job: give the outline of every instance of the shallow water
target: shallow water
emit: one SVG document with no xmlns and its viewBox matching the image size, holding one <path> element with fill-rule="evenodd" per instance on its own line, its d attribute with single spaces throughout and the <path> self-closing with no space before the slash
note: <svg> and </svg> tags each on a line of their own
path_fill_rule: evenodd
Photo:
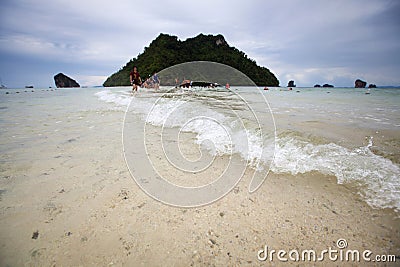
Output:
<svg viewBox="0 0 400 267">
<path fill-rule="evenodd" d="M 42 159 L 44 150 L 53 149 L 56 158 L 60 147 L 72 145 L 79 139 L 79 146 L 91 145 L 90 138 L 94 131 L 122 131 L 124 115 L 129 104 L 128 115 L 135 121 L 141 121 L 140 127 L 147 125 L 152 127 L 152 134 L 166 137 L 164 142 L 173 145 L 153 149 L 156 158 L 168 155 L 164 148 L 171 149 L 171 160 L 185 162 L 196 161 L 201 153 L 207 153 L 202 160 L 233 155 L 261 173 L 269 169 L 276 173 L 287 173 L 293 175 L 315 172 L 335 176 L 340 184 L 356 184 L 359 192 L 371 206 L 379 208 L 391 208 L 400 209 L 400 171 L 399 164 L 400 144 L 400 89 L 371 89 L 369 94 L 365 94 L 366 89 L 340 88 L 295 88 L 291 91 L 281 88 L 272 88 L 266 91 L 251 87 L 232 87 L 231 91 L 204 89 L 180 91 L 162 87 L 160 91 L 147 91 L 143 89 L 134 95 L 129 92 L 129 88 L 115 88 L 101 88 L 46 90 L 39 89 L 27 90 L 8 89 L 0 91 L 0 126 L 1 172 L 6 173 L 11 168 L 21 168 L 31 171 L 32 163 Z M 188 145 L 178 149 L 181 137 L 193 144 L 193 150 L 197 152 L 182 159 L 177 156 L 181 153 L 190 153 L 192 149 Z M 83 165 L 93 159 L 80 159 Z M 142 128 L 138 128 L 136 134 L 140 134 Z M 108 122 L 102 120 L 105 114 Z M 7 188 L 3 182 L 1 189 Z M 137 142 L 144 142 L 139 137 Z"/>
</svg>

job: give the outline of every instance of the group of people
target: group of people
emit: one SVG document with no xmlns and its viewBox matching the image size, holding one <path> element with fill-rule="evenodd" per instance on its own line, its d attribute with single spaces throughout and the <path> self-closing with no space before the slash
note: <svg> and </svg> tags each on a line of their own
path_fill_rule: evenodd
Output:
<svg viewBox="0 0 400 267">
<path fill-rule="evenodd" d="M 138 87 L 139 86 L 147 88 L 152 88 L 159 89 L 160 81 L 157 73 L 155 73 L 150 77 L 143 82 L 136 66 L 134 66 L 132 71 L 130 73 L 130 83 L 133 87 L 132 86 L 132 91 L 137 91 Z"/>
<path fill-rule="evenodd" d="M 136 66 L 134 66 L 132 71 L 130 73 L 130 83 L 133 87 L 132 88 L 132 92 L 133 92 L 137 91 L 139 86 L 142 87 L 149 89 L 150 88 L 159 89 L 160 84 L 160 80 L 158 75 L 155 71 L 152 76 L 148 78 L 143 82 Z M 184 78 L 182 83 L 180 84 L 179 85 L 179 80 L 177 77 L 175 80 L 175 86 L 176 88 L 180 87 L 184 87 L 188 88 L 192 86 L 192 81 L 188 80 Z M 214 88 L 215 86 L 219 86 L 218 84 L 212 83 L 205 85 L 204 86 L 204 82 L 199 82 L 203 84 L 197 86 L 201 86 L 205 87 L 206 86 L 210 88 Z M 225 86 L 226 90 L 230 88 L 230 86 L 228 82 Z"/>
</svg>

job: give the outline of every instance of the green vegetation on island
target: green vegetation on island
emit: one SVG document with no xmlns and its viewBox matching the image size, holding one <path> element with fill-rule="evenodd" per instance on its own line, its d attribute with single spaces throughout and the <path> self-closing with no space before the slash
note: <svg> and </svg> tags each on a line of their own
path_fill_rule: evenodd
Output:
<svg viewBox="0 0 400 267">
<path fill-rule="evenodd" d="M 208 61 L 220 63 L 228 65 L 242 72 L 258 85 L 275 86 L 279 86 L 279 81 L 271 71 L 265 67 L 258 66 L 254 60 L 248 58 L 246 54 L 234 47 L 229 46 L 222 35 L 205 35 L 201 34 L 193 38 L 182 41 L 178 40 L 178 37 L 165 34 L 160 34 L 156 39 L 152 41 L 149 47 L 145 47 L 144 52 L 131 60 L 117 72 L 113 74 L 104 82 L 103 86 L 107 87 L 114 86 L 126 86 L 130 85 L 129 74 L 134 66 L 138 66 L 142 78 L 146 78 L 156 72 L 159 72 L 166 68 L 182 63 L 196 61 Z M 194 77 L 185 77 L 189 79 L 194 79 Z"/>
</svg>

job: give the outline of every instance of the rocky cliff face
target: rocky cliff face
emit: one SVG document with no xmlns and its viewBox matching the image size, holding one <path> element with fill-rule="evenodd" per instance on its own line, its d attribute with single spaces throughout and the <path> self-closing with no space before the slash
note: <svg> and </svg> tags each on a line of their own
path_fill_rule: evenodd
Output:
<svg viewBox="0 0 400 267">
<path fill-rule="evenodd" d="M 73 79 L 67 76 L 62 73 L 60 73 L 54 76 L 55 84 L 57 88 L 65 88 L 80 87 L 79 83 L 78 83 Z"/>
<path fill-rule="evenodd" d="M 288 86 L 286 87 L 296 87 L 295 82 L 292 80 L 291 79 L 288 83 Z"/>
<path fill-rule="evenodd" d="M 358 78 L 355 82 L 355 88 L 365 88 L 367 84 L 366 82 L 359 79 Z"/>
</svg>

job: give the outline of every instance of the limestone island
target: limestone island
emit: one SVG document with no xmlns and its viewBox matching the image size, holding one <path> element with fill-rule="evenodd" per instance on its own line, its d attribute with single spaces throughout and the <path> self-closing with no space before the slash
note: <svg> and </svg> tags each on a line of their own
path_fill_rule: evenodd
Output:
<svg viewBox="0 0 400 267">
<path fill-rule="evenodd" d="M 103 86 L 107 87 L 114 86 L 126 86 L 130 85 L 129 74 L 134 65 L 138 67 L 141 77 L 148 77 L 169 67 L 186 62 L 201 61 L 207 61 L 221 63 L 232 67 L 240 71 L 249 77 L 256 85 L 269 86 L 279 86 L 279 82 L 275 75 L 266 67 L 258 66 L 254 60 L 249 58 L 245 53 L 229 45 L 222 34 L 210 35 L 199 34 L 198 36 L 181 41 L 177 36 L 173 36 L 161 33 L 156 39 L 151 42 L 149 46 L 144 48 L 144 52 L 140 54 L 135 58 L 131 59 L 128 63 L 113 74 L 104 82 Z M 167 81 L 163 79 L 163 84 L 175 84 L 175 80 Z"/>
<path fill-rule="evenodd" d="M 79 88 L 81 86 L 75 80 L 69 77 L 62 73 L 58 73 L 58 74 L 54 76 L 54 78 L 55 84 L 57 88 L 71 88 L 75 87 Z"/>
<path fill-rule="evenodd" d="M 366 82 L 359 79 L 358 78 L 355 82 L 355 88 L 365 88 L 367 84 Z"/>
</svg>

